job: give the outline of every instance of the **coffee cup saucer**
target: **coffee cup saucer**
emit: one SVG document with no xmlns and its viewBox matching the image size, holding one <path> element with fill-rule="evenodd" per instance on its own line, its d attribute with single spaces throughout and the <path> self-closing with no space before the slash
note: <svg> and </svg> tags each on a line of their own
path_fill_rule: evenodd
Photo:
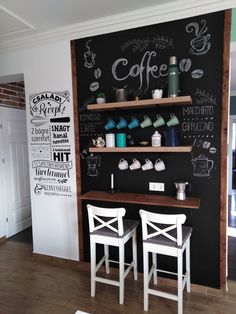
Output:
<svg viewBox="0 0 236 314">
<path fill-rule="evenodd" d="M 141 146 L 149 146 L 149 141 L 140 141 L 139 144 Z"/>
</svg>

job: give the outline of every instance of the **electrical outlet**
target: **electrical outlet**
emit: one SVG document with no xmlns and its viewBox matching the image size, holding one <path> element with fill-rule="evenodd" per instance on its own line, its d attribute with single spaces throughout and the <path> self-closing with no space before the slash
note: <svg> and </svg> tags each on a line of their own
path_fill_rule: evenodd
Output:
<svg viewBox="0 0 236 314">
<path fill-rule="evenodd" d="M 164 183 L 153 182 L 149 182 L 149 190 L 152 191 L 159 191 L 164 192 L 165 188 Z"/>
</svg>

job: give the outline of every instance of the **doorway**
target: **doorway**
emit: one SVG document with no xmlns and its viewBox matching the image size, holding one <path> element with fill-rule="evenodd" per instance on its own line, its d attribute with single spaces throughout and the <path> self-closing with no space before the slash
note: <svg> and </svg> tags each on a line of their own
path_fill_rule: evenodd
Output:
<svg viewBox="0 0 236 314">
<path fill-rule="evenodd" d="M 0 175 L 1 179 L 0 188 L 0 201 L 1 205 L 0 216 L 0 237 L 4 236 L 8 238 L 32 226 L 31 217 L 30 189 L 29 178 L 28 145 L 27 137 L 26 118 L 24 93 L 22 93 L 22 87 L 24 89 L 24 82 L 19 82 L 13 81 L 11 77 L 6 77 L 6 81 L 1 76 L 0 81 L 0 155 Z"/>
</svg>

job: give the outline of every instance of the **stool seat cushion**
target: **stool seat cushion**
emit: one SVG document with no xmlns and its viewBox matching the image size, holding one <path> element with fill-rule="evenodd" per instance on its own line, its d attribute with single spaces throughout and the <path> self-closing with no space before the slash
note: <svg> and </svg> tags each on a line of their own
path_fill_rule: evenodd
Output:
<svg viewBox="0 0 236 314">
<path fill-rule="evenodd" d="M 122 236 L 117 235 L 119 234 L 106 227 L 104 227 L 95 231 L 90 233 L 92 235 L 97 235 L 113 237 L 118 238 L 122 238 L 124 237 L 135 228 L 138 226 L 139 222 L 139 221 L 127 219 L 123 219 L 123 223 L 124 233 Z M 112 224 L 110 225 L 117 229 L 117 222 Z"/>
<path fill-rule="evenodd" d="M 175 242 L 163 235 L 159 235 L 150 238 L 146 240 L 143 240 L 143 242 L 157 244 L 165 246 L 177 247 L 181 248 L 181 246 L 178 246 L 176 242 Z M 187 240 L 191 235 L 192 232 L 192 228 L 187 226 L 182 226 L 182 245 L 184 245 Z M 168 232 L 172 237 L 177 238 L 177 229 L 174 229 Z"/>
</svg>

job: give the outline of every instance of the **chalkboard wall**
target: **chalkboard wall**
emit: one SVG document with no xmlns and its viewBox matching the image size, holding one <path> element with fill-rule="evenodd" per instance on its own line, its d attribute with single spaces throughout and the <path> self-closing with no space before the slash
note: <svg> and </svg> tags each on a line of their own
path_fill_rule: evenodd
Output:
<svg viewBox="0 0 236 314">
<path fill-rule="evenodd" d="M 199 196 L 201 201 L 200 209 L 192 210 L 185 210 L 169 208 L 149 207 L 144 208 L 156 212 L 175 213 L 179 212 L 187 214 L 187 224 L 193 226 L 193 232 L 191 244 L 191 270 L 193 283 L 215 287 L 219 287 L 220 283 L 220 207 L 219 203 L 220 191 L 220 126 L 221 118 L 223 37 L 224 21 L 224 11 L 211 14 L 155 25 L 76 40 L 77 58 L 79 123 L 81 162 L 82 192 L 93 190 L 110 190 L 110 174 L 114 172 L 115 182 L 115 188 L 127 192 L 154 193 L 149 191 L 149 182 L 165 182 L 165 192 L 153 192 L 162 195 L 175 195 L 174 181 L 182 179 L 189 181 L 193 187 L 188 195 Z M 154 121 L 158 112 L 168 122 L 171 113 L 175 113 L 181 122 L 177 127 L 181 145 L 192 145 L 194 150 L 190 153 L 157 153 L 97 154 L 92 155 L 87 151 L 92 139 L 100 135 L 105 136 L 104 126 L 109 117 L 118 122 L 121 116 L 130 121 L 133 115 L 141 121 L 146 114 Z M 141 99 L 148 99 L 152 97 L 152 90 L 157 87 L 164 87 L 164 97 L 167 97 L 167 70 L 170 56 L 176 56 L 179 63 L 180 95 L 192 95 L 193 104 L 189 106 L 158 107 L 154 109 L 103 112 L 93 112 L 86 109 L 87 104 L 96 103 L 97 93 L 105 92 L 107 102 L 115 102 L 115 89 L 124 87 L 128 92 L 128 99 L 133 99 L 136 95 Z M 166 165 L 166 171 L 119 170 L 117 166 L 120 158 L 125 158 L 130 164 L 135 157 L 143 164 L 146 157 L 154 162 L 160 157 Z M 137 143 L 142 139 L 149 140 L 156 129 L 150 126 L 144 129 L 139 127 L 132 130 L 126 128 L 121 131 L 131 136 Z M 128 217 L 138 218 L 139 205 L 120 204 L 126 207 Z M 85 256 L 89 260 L 87 219 L 85 207 L 84 209 Z M 139 234 L 139 270 L 142 271 L 142 255 L 140 227 Z M 164 144 L 166 125 L 158 129 L 162 135 L 162 144 Z M 117 204 L 93 202 L 105 206 L 117 206 Z M 117 134 L 119 130 L 111 130 Z"/>
</svg>

